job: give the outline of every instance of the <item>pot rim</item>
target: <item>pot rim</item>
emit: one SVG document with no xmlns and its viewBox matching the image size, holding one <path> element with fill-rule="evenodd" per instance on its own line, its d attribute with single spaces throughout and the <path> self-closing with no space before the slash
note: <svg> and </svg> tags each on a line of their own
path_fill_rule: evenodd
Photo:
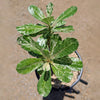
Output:
<svg viewBox="0 0 100 100">
<path fill-rule="evenodd" d="M 79 75 L 78 76 L 77 80 L 69 87 L 72 88 L 80 81 L 80 80 L 82 76 L 83 70 L 83 68 L 82 68 Z M 75 52 L 79 59 L 83 62 L 81 57 L 79 53 L 76 51 Z"/>
</svg>

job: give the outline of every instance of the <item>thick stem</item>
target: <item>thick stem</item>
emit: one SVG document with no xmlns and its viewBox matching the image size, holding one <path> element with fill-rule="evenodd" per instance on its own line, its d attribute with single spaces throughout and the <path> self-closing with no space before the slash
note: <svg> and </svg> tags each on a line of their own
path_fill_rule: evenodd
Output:
<svg viewBox="0 0 100 100">
<path fill-rule="evenodd" d="M 50 36 L 47 41 L 47 44 L 50 52 Z"/>
<path fill-rule="evenodd" d="M 50 52 L 50 41 L 51 31 L 51 27 L 49 25 L 49 33 L 47 39 L 47 44 Z"/>
</svg>

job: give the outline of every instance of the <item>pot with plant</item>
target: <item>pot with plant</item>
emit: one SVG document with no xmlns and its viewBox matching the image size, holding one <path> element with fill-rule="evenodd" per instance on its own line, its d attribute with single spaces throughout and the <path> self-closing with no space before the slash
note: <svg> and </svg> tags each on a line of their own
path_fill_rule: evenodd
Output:
<svg viewBox="0 0 100 100">
<path fill-rule="evenodd" d="M 83 65 L 81 59 L 76 50 L 78 49 L 79 44 L 77 40 L 77 39 L 69 37 L 63 40 L 59 34 L 55 34 L 55 32 L 61 32 L 68 33 L 74 31 L 73 26 L 69 25 L 69 26 L 64 25 L 67 23 L 63 20 L 71 16 L 72 16 L 76 13 L 77 9 L 76 5 L 69 8 L 65 11 L 58 17 L 55 20 L 54 17 L 53 15 L 52 17 L 53 5 L 54 4 L 50 3 L 46 6 L 46 17 L 43 13 L 37 6 L 33 5 L 29 6 L 28 9 L 29 13 L 37 19 L 43 23 L 33 24 L 31 23 L 16 27 L 17 31 L 23 36 L 18 37 L 17 41 L 20 46 L 25 50 L 29 52 L 29 54 L 33 56 L 33 58 L 28 58 L 18 63 L 16 69 L 18 73 L 22 74 L 26 74 L 36 71 L 37 76 L 39 76 L 39 80 L 37 85 L 37 89 L 38 93 L 44 97 L 48 96 L 52 88 L 52 87 L 57 88 L 64 88 L 64 86 L 72 80 L 76 73 L 79 73 L 75 75 L 77 76 L 78 76 L 78 81 L 81 76 L 80 73 L 82 73 L 82 69 Z M 40 37 L 36 41 L 32 39 L 34 37 L 38 35 L 40 35 Z M 74 85 L 72 81 L 71 86 L 74 86 L 77 82 L 77 80 L 75 80 Z M 77 55 L 79 56 L 69 56 L 73 53 Z"/>
</svg>

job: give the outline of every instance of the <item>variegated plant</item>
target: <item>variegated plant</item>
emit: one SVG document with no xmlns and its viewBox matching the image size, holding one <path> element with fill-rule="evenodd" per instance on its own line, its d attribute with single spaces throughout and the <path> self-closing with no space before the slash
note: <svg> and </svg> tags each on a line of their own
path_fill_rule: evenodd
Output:
<svg viewBox="0 0 100 100">
<path fill-rule="evenodd" d="M 40 74 L 41 77 L 40 78 L 37 85 L 37 89 L 40 95 L 44 96 L 44 97 L 48 96 L 52 88 L 51 81 L 51 69 L 53 72 L 60 81 L 65 82 L 70 82 L 73 76 L 72 70 L 73 71 L 80 71 L 83 65 L 79 58 L 69 57 L 69 54 L 73 53 L 76 49 L 77 50 L 79 44 L 76 38 L 67 38 L 63 40 L 61 38 L 59 35 L 60 34 L 54 34 L 54 32 L 62 32 L 66 33 L 74 31 L 73 26 L 69 25 L 70 26 L 65 26 L 66 22 L 63 20 L 75 14 L 77 10 L 77 7 L 73 6 L 69 8 L 65 11 L 56 19 L 53 18 L 55 17 L 50 15 L 52 15 L 53 8 L 53 4 L 51 3 L 49 3 L 46 7 L 46 12 L 47 16 L 46 17 L 43 13 L 37 6 L 33 5 L 29 6 L 28 9 L 29 13 L 37 19 L 43 23 L 41 24 L 27 24 L 20 26 L 16 27 L 17 31 L 23 36 L 18 37 L 17 42 L 18 40 L 18 43 L 23 49 L 27 51 L 33 56 L 34 56 L 33 58 L 29 58 L 24 60 L 19 63 L 18 64 L 16 69 L 18 73 L 22 74 L 26 74 L 35 71 L 33 70 L 37 70 L 38 74 Z M 38 36 L 36 35 L 41 35 L 36 42 L 31 38 L 36 36 Z"/>
</svg>

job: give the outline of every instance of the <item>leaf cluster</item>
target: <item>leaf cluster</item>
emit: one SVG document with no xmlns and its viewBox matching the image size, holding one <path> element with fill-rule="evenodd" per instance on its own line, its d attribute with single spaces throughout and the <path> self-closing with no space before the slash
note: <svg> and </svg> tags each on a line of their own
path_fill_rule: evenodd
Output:
<svg viewBox="0 0 100 100">
<path fill-rule="evenodd" d="M 40 74 L 41 77 L 40 78 L 37 85 L 37 89 L 40 95 L 44 96 L 44 97 L 48 96 L 52 88 L 51 81 L 51 69 L 53 72 L 60 81 L 65 82 L 70 82 L 73 76 L 72 70 L 73 71 L 80 71 L 83 65 L 79 58 L 69 57 L 69 54 L 73 53 L 78 48 L 79 44 L 76 38 L 67 38 L 63 40 L 62 39 L 59 34 L 54 34 L 54 32 L 61 32 L 68 33 L 74 31 L 73 27 L 72 25 L 66 26 L 65 24 L 67 23 L 63 20 L 71 16 L 72 16 L 76 13 L 77 9 L 77 7 L 73 6 L 64 11 L 60 16 L 55 19 L 54 20 L 54 16 L 52 16 L 53 6 L 52 2 L 51 4 L 50 2 L 46 7 L 46 17 L 43 13 L 37 6 L 33 5 L 29 6 L 28 9 L 29 13 L 34 17 L 43 23 L 37 24 L 33 24 L 31 23 L 16 27 L 17 31 L 22 35 L 17 39 L 18 44 L 25 50 L 29 52 L 33 57 L 34 58 L 29 58 L 22 61 L 18 63 L 16 69 L 18 73 L 22 74 L 26 74 L 35 71 L 33 70 L 37 70 L 38 74 Z M 40 36 L 37 41 L 35 41 L 31 38 L 36 36 L 38 36 L 36 35 L 40 35 Z"/>
</svg>

